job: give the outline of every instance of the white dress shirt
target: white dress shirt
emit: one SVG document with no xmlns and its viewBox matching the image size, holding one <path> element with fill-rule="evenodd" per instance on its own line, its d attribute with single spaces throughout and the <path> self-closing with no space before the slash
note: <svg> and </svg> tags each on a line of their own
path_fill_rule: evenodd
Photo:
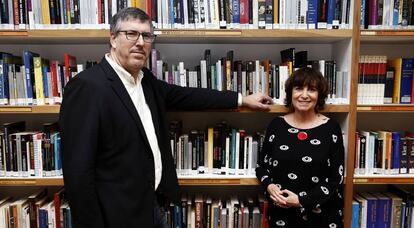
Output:
<svg viewBox="0 0 414 228">
<path fill-rule="evenodd" d="M 154 159 L 155 175 L 155 190 L 157 189 L 160 183 L 162 174 L 162 166 L 161 155 L 155 130 L 150 110 L 148 105 L 145 99 L 145 96 L 142 88 L 141 81 L 144 75 L 141 70 L 139 74 L 136 82 L 131 74 L 127 72 L 124 68 L 119 65 L 106 54 L 105 57 L 108 62 L 115 71 L 121 80 L 131 98 L 140 118 L 142 123 L 153 154 Z"/>
</svg>

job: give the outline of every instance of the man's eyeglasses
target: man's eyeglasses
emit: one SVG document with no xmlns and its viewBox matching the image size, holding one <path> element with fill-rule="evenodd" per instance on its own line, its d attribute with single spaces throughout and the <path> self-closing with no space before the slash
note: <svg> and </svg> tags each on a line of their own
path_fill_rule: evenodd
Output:
<svg viewBox="0 0 414 228">
<path fill-rule="evenodd" d="M 155 42 L 154 41 L 157 35 L 147 32 L 142 32 L 142 33 L 137 31 L 129 30 L 120 30 L 122 31 L 118 31 L 118 33 L 125 33 L 126 37 L 126 39 L 132 41 L 136 42 L 139 38 L 141 35 L 142 37 L 144 42 L 149 43 Z"/>
</svg>

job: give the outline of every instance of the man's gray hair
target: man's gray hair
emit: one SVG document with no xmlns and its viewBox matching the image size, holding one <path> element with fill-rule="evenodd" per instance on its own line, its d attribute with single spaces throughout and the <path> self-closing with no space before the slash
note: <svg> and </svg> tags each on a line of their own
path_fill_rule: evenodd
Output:
<svg viewBox="0 0 414 228">
<path fill-rule="evenodd" d="M 119 31 L 120 27 L 120 22 L 125 21 L 138 19 L 142 23 L 146 22 L 150 24 L 151 25 L 151 29 L 152 31 L 151 19 L 148 14 L 144 11 L 138 8 L 132 7 L 128 7 L 122 9 L 115 14 L 112 18 L 110 24 L 110 33 L 116 33 Z"/>
</svg>

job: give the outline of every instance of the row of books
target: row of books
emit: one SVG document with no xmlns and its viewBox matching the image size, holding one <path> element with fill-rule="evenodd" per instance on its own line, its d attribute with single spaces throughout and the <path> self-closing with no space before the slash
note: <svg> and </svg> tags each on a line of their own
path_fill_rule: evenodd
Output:
<svg viewBox="0 0 414 228">
<path fill-rule="evenodd" d="M 184 28 L 188 29 L 195 28 L 209 28 L 213 29 L 226 28 L 256 29 L 260 28 L 275 29 L 346 29 L 350 28 L 352 1 L 348 0 L 339 1 L 335 0 L 322 1 L 314 0 L 197 0 L 105 0 L 90 1 L 70 0 L 52 0 L 48 1 L 36 0 L 23 0 L 19 1 L 5 0 L 0 4 L 1 24 L 1 29 L 57 29 L 86 28 L 91 29 L 108 28 L 112 16 L 121 9 L 127 7 L 138 7 L 148 12 L 152 19 L 154 26 L 159 29 L 176 28 Z"/>
<path fill-rule="evenodd" d="M 192 28 L 201 29 L 205 28 L 210 29 L 228 28 L 247 29 L 342 29 L 346 29 L 350 28 L 350 19 L 352 15 L 350 12 L 352 1 L 348 0 L 344 0 L 340 1 L 334 0 L 321 1 L 317 0 L 175 0 L 171 1 L 167 0 L 147 0 L 147 6 L 148 12 L 152 17 L 155 27 L 161 29 L 185 28 L 187 29 Z"/>
<path fill-rule="evenodd" d="M 176 205 L 170 204 L 166 209 L 165 213 L 169 227 L 182 228 L 200 227 L 211 228 L 228 228 L 232 227 L 253 228 L 269 227 L 267 215 L 269 206 L 267 201 L 261 194 L 256 198 L 251 197 L 243 199 L 233 196 L 227 199 L 215 198 L 208 196 L 183 194 L 181 198 L 181 205 Z M 64 189 L 62 188 L 55 193 L 48 194 L 46 188 L 27 196 L 19 198 L 5 197 L 0 198 L 0 227 L 44 228 L 69 228 L 73 227 L 73 223 L 70 208 L 65 195 Z"/>
<path fill-rule="evenodd" d="M 45 188 L 28 196 L 14 199 L 11 197 L 3 196 L 0 199 L 0 227 L 29 228 L 72 228 L 72 222 L 71 211 L 65 196 L 64 188 L 53 194 L 51 198 L 50 198 Z"/>
<path fill-rule="evenodd" d="M 388 188 L 388 192 L 380 193 L 374 193 L 364 192 L 355 194 L 352 205 L 352 228 L 376 228 L 380 227 L 387 228 L 414 228 L 414 195 L 408 190 L 399 186 L 389 185 Z"/>
<path fill-rule="evenodd" d="M 181 121 L 172 121 L 170 124 L 170 140 L 177 172 L 180 175 L 195 175 L 200 173 L 226 175 L 254 175 L 258 156 L 264 137 L 260 132 L 253 136 L 248 134 L 243 130 L 230 127 L 225 121 L 219 123 L 214 127 L 208 127 L 206 131 L 196 130 L 192 130 L 187 134 L 181 134 Z"/>
<path fill-rule="evenodd" d="M 360 24 L 361 28 L 370 29 L 401 29 L 414 28 L 414 22 L 413 7 L 412 1 L 408 0 L 361 0 L 361 17 Z"/>
<path fill-rule="evenodd" d="M 0 5 L 1 18 L 0 29 L 70 29 L 81 28 L 92 29 L 109 28 L 110 18 L 119 10 L 126 7 L 143 7 L 143 0 L 103 0 L 91 1 L 69 0 L 50 0 L 46 1 L 42 0 L 3 0 Z"/>
<path fill-rule="evenodd" d="M 268 201 L 262 196 L 260 196 L 256 199 L 250 198 L 244 199 L 240 199 L 235 196 L 225 200 L 217 199 L 207 196 L 197 195 L 193 197 L 183 195 L 181 199 L 181 205 L 171 205 L 166 212 L 169 227 L 180 228 L 194 227 L 215 228 L 228 228 L 232 227 L 247 228 L 265 228 L 270 226 L 267 218 L 268 210 Z"/>
<path fill-rule="evenodd" d="M 378 131 L 356 131 L 355 166 L 354 174 L 391 174 L 389 175 L 398 174 L 414 174 L 414 133 L 408 133 L 404 136 L 401 132 Z"/>
<path fill-rule="evenodd" d="M 59 128 L 57 123 L 48 123 L 43 125 L 43 131 L 25 131 L 25 121 L 18 121 L 20 122 L 5 123 L 1 126 L 0 135 L 0 176 L 11 177 L 37 177 L 62 176 L 61 153 L 61 144 Z"/>
<path fill-rule="evenodd" d="M 327 103 L 338 104 L 347 104 L 349 101 L 349 76 L 348 71 L 341 71 L 337 65 L 335 60 L 308 60 L 306 51 L 295 52 L 295 48 L 291 48 L 281 51 L 281 65 L 273 64 L 269 59 L 244 61 L 236 60 L 235 55 L 233 50 L 229 50 L 225 57 L 218 59 L 217 62 L 212 61 L 210 50 L 205 50 L 204 54 L 204 58 L 200 60 L 200 65 L 195 66 L 194 69 L 186 69 L 184 61 L 177 64 L 169 64 L 162 60 L 158 51 L 153 49 L 151 56 L 151 61 L 150 68 L 159 80 L 163 80 L 171 84 L 187 87 L 193 87 L 215 89 L 220 91 L 229 90 L 238 92 L 245 96 L 254 93 L 260 92 L 268 95 L 273 98 L 279 104 L 284 104 L 285 98 L 285 82 L 290 75 L 298 68 L 308 66 L 316 69 L 320 71 L 328 81 L 329 90 Z"/>
<path fill-rule="evenodd" d="M 375 56 L 365 55 L 360 57 L 359 64 L 358 87 L 357 104 L 414 104 L 414 92 L 413 94 L 414 86 L 413 76 L 414 70 L 414 58 L 399 58 L 387 61 L 387 56 Z"/>
<path fill-rule="evenodd" d="M 71 78 L 84 69 L 83 64 L 77 64 L 76 57 L 65 52 L 62 63 L 58 60 L 50 60 L 42 57 L 37 53 L 26 50 L 23 50 L 23 57 L 4 52 L 0 52 L 0 105 L 40 105 L 61 103 L 64 87 Z M 97 63 L 88 60 L 85 66 L 87 69 Z"/>
</svg>

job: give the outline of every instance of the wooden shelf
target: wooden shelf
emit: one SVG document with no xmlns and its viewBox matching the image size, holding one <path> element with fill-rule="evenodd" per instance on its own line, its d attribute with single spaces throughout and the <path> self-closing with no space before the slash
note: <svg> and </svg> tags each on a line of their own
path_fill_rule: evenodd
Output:
<svg viewBox="0 0 414 228">
<path fill-rule="evenodd" d="M 409 174 L 405 175 L 383 175 L 363 176 L 354 176 L 353 180 L 354 184 L 414 184 L 414 174 Z"/>
<path fill-rule="evenodd" d="M 350 109 L 349 106 L 350 105 L 325 105 L 325 109 L 321 112 L 330 113 L 348 113 Z M 288 112 L 288 109 L 283 105 L 273 105 L 270 110 L 269 112 L 272 113 L 284 113 Z M 243 113 L 254 112 L 258 112 L 247 108 L 239 108 L 238 111 Z"/>
<path fill-rule="evenodd" d="M 204 29 L 194 30 L 171 29 L 169 30 L 156 30 L 157 38 L 156 43 L 215 43 L 219 41 L 222 43 L 333 43 L 342 40 L 352 38 L 352 30 L 347 29 L 333 30 L 296 30 L 292 29 L 280 30 L 267 30 L 263 29 L 245 30 L 238 29 L 220 30 L 214 30 Z M 57 30 L 22 30 L 0 31 L 0 43 L 7 44 L 48 44 L 52 43 L 56 44 L 60 43 L 65 44 L 105 44 L 109 42 L 109 30 L 105 29 L 68 29 L 66 30 L 61 29 Z"/>
<path fill-rule="evenodd" d="M 414 112 L 414 105 L 403 105 L 396 104 L 392 105 L 358 105 L 357 110 L 357 112 L 393 112 L 391 113 L 400 112 Z"/>
<path fill-rule="evenodd" d="M 39 106 L 0 106 L 0 114 L 58 114 L 60 110 L 60 105 L 43 105 Z"/>
<path fill-rule="evenodd" d="M 255 176 L 201 176 L 179 176 L 178 181 L 180 186 L 211 186 L 230 185 L 235 186 L 246 185 L 255 186 L 260 184 Z M 35 178 L 6 178 L 2 177 L 0 180 L 0 186 L 62 186 L 64 185 L 62 177 Z M 414 175 L 410 180 L 413 181 L 414 179 Z M 354 179 L 355 184 L 356 183 Z"/>
<path fill-rule="evenodd" d="M 71 29 L 69 30 L 38 30 L 16 31 L 4 31 L 0 32 L 0 43 L 5 44 L 100 44 L 109 43 L 109 30 L 99 29 L 94 30 L 78 29 Z"/>
<path fill-rule="evenodd" d="M 221 177 L 179 177 L 178 180 L 180 186 L 198 186 L 203 185 L 207 186 L 228 185 L 258 185 L 260 184 L 256 177 L 252 176 L 247 176 L 239 177 L 241 176 L 230 177 Z M 53 177 L 48 178 L 0 178 L 0 186 L 62 186 L 64 185 L 62 177 Z"/>
<path fill-rule="evenodd" d="M 44 105 L 40 106 L 0 106 L 0 114 L 58 114 L 60 110 L 60 105 Z M 324 112 L 333 113 L 345 113 L 349 112 L 349 105 L 326 105 Z M 284 113 L 288 111 L 284 105 L 273 105 L 268 113 Z M 209 110 L 214 112 L 218 111 L 219 112 L 237 112 L 246 113 L 259 112 L 257 111 L 246 108 L 241 108 L 237 110 Z"/>
<path fill-rule="evenodd" d="M 213 186 L 222 185 L 261 185 L 255 176 L 221 176 L 207 175 L 203 177 L 202 175 L 198 175 L 196 176 L 180 176 L 178 177 L 178 181 L 180 186 L 195 186 L 204 185 L 209 186 L 209 185 Z"/>
<path fill-rule="evenodd" d="M 0 186 L 62 186 L 64 185 L 62 177 L 52 177 L 48 178 L 0 178 Z"/>
<path fill-rule="evenodd" d="M 361 43 L 387 43 L 391 44 L 414 43 L 414 30 L 400 30 L 396 29 L 398 30 L 361 30 Z"/>
<path fill-rule="evenodd" d="M 230 29 L 228 30 L 157 30 L 156 33 L 158 36 L 156 42 L 161 43 L 215 43 L 219 41 L 222 43 L 296 43 L 332 43 L 352 37 L 352 30 L 302 30 L 286 29 L 282 30 L 250 29 L 245 30 L 237 29 Z"/>
</svg>

